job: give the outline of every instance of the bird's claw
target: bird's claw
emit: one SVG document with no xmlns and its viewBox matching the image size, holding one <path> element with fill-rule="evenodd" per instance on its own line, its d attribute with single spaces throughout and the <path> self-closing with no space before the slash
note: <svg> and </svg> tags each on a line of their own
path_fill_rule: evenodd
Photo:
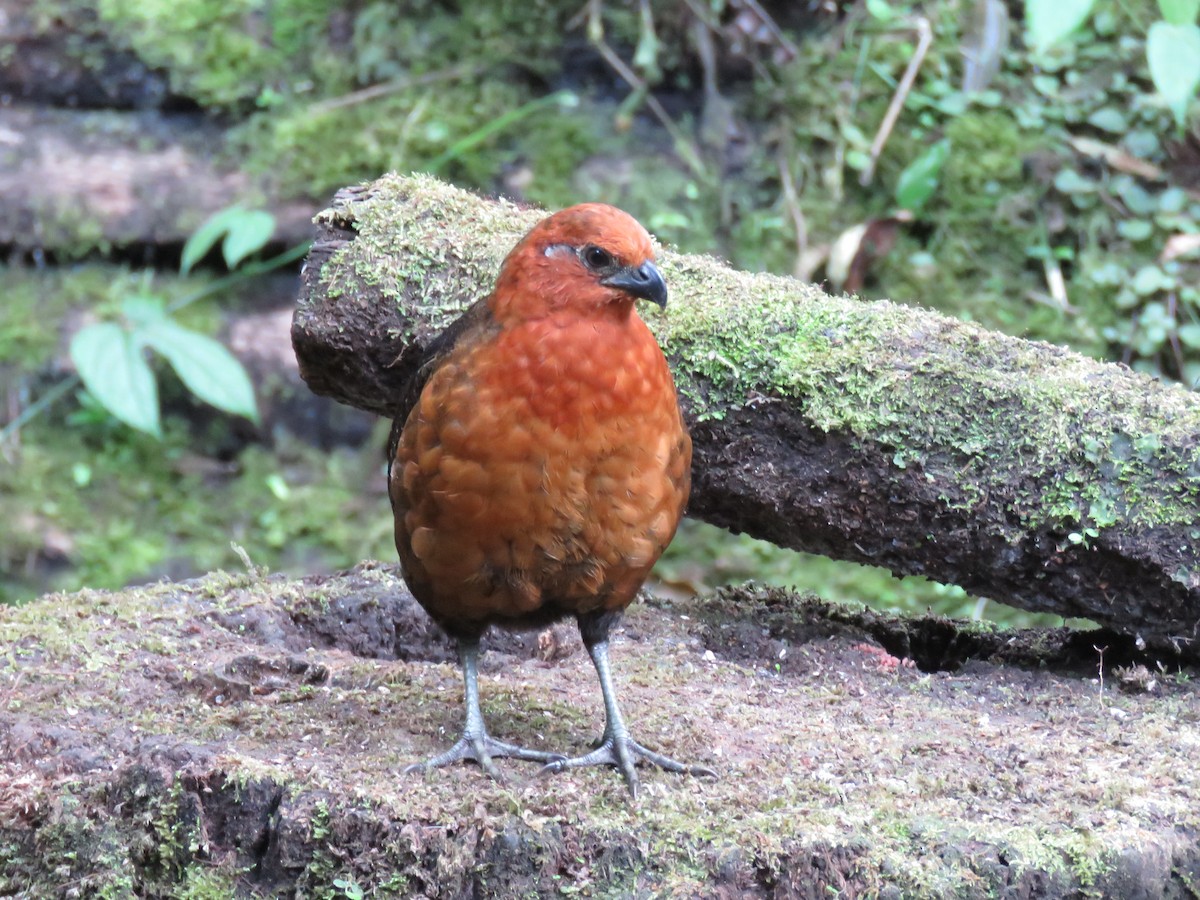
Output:
<svg viewBox="0 0 1200 900">
<path fill-rule="evenodd" d="M 563 754 L 529 749 L 497 740 L 485 734 L 480 736 L 463 736 L 448 750 L 425 761 L 408 765 L 402 772 L 407 774 L 443 767 L 459 761 L 475 761 L 493 779 L 502 782 L 506 779 L 491 760 L 495 757 L 506 757 L 552 764 L 567 759 Z"/>
<path fill-rule="evenodd" d="M 566 758 L 550 762 L 537 772 L 537 777 L 558 773 L 568 769 L 600 765 L 609 765 L 620 769 L 632 796 L 636 799 L 639 785 L 635 769 L 636 760 L 643 759 L 667 771 L 698 776 L 717 777 L 717 772 L 704 766 L 686 764 L 650 750 L 628 737 L 607 736 L 593 751 L 578 757 Z"/>
</svg>

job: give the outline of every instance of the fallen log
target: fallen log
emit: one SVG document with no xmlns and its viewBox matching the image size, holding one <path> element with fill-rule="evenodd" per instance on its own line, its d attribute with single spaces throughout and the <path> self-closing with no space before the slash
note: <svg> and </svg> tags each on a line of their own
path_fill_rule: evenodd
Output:
<svg viewBox="0 0 1200 900">
<path fill-rule="evenodd" d="M 1175 386 L 1050 345 L 1008 337 L 919 308 L 830 296 L 798 280 L 733 271 L 717 260 L 663 250 L 660 260 L 673 297 L 664 316 L 644 312 L 669 356 L 695 442 L 691 515 L 792 548 L 934 578 L 1025 609 L 1086 617 L 1196 655 L 1200 607 L 1200 398 Z M 305 270 L 292 336 L 304 379 L 314 391 L 386 416 L 429 340 L 470 303 L 487 292 L 503 255 L 542 212 L 472 195 L 426 177 L 391 176 L 342 192 L 318 218 L 318 236 Z"/>
<path fill-rule="evenodd" d="M 209 215 L 235 203 L 268 208 L 277 217 L 274 241 L 290 246 L 305 240 L 311 231 L 311 205 L 274 197 L 264 184 L 229 164 L 215 160 L 214 148 L 226 142 L 223 128 L 190 116 L 170 116 L 151 110 L 131 112 L 42 109 L 30 106 L 0 107 L 0 249 L 52 253 L 69 259 L 81 257 L 100 249 L 181 245 Z"/>
<path fill-rule="evenodd" d="M 147 109 L 160 107 L 173 100 L 166 72 L 154 70 L 129 50 L 118 46 L 106 33 L 95 7 L 58 4 L 59 10 L 37 0 L 0 0 L 0 32 L 7 52 L 0 54 L 0 99 L 6 107 L 13 102 L 91 109 Z"/>
</svg>

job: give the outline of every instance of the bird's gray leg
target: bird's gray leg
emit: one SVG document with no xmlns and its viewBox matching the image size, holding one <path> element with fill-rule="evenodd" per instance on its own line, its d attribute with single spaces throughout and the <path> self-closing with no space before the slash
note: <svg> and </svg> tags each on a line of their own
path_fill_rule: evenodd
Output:
<svg viewBox="0 0 1200 900">
<path fill-rule="evenodd" d="M 564 759 L 562 754 L 533 750 L 494 739 L 487 733 L 479 701 L 478 668 L 479 640 L 475 638 L 458 640 L 458 650 L 464 677 L 466 719 L 462 736 L 450 749 L 423 762 L 413 764 L 405 768 L 405 773 L 440 767 L 463 760 L 475 760 L 489 776 L 501 781 L 503 777 L 492 761 L 492 757 L 506 757 L 543 762 L 552 762 Z"/>
<path fill-rule="evenodd" d="M 580 632 L 598 674 L 605 710 L 606 722 L 603 735 L 596 749 L 583 756 L 551 762 L 542 769 L 539 775 L 561 772 L 565 769 L 596 765 L 611 765 L 620 769 L 632 796 L 636 799 L 639 783 L 635 769 L 636 759 L 644 759 L 668 771 L 715 777 L 716 773 L 707 767 L 685 764 L 648 749 L 631 738 L 618 704 L 612 678 L 608 655 L 608 631 L 616 617 L 604 616 L 598 621 L 580 617 Z"/>
</svg>

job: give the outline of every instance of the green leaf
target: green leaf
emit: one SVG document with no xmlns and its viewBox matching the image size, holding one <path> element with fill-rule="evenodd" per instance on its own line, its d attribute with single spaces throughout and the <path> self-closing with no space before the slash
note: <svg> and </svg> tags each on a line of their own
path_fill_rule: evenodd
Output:
<svg viewBox="0 0 1200 900">
<path fill-rule="evenodd" d="M 1188 195 L 1183 189 L 1177 186 L 1171 186 L 1164 190 L 1158 197 L 1158 207 L 1160 212 L 1169 214 L 1182 213 L 1188 202 Z"/>
<path fill-rule="evenodd" d="M 122 300 L 121 309 L 122 315 L 130 322 L 140 326 L 161 320 L 165 317 L 165 302 L 162 298 L 146 295 L 129 295 Z"/>
<path fill-rule="evenodd" d="M 1058 191 L 1068 194 L 1093 192 L 1097 190 L 1096 183 L 1080 175 L 1075 169 L 1065 168 L 1055 175 L 1054 186 Z"/>
<path fill-rule="evenodd" d="M 1082 25 L 1092 11 L 1095 0 L 1025 0 L 1025 16 L 1031 42 L 1037 52 L 1043 52 L 1067 37 Z"/>
<path fill-rule="evenodd" d="M 260 210 L 245 210 L 237 209 L 237 215 L 230 217 L 228 232 L 222 245 L 223 256 L 228 267 L 233 269 L 248 256 L 261 249 L 271 237 L 275 229 L 275 218 L 271 213 Z"/>
<path fill-rule="evenodd" d="M 80 330 L 71 341 L 69 354 L 87 390 L 114 417 L 136 429 L 160 438 L 159 405 L 155 378 L 138 345 L 129 334 L 113 322 L 92 324 Z"/>
<path fill-rule="evenodd" d="M 1200 0 L 1159 0 L 1159 7 L 1164 20 L 1168 23 L 1174 25 L 1187 25 L 1196 23 L 1200 8 Z"/>
<path fill-rule="evenodd" d="M 185 242 L 181 257 L 181 272 L 186 274 L 204 257 L 229 230 L 231 220 L 243 211 L 238 207 L 230 207 L 212 214 Z"/>
<path fill-rule="evenodd" d="M 949 152 L 950 141 L 945 139 L 931 146 L 905 169 L 899 177 L 895 193 L 896 202 L 901 208 L 914 212 L 919 211 L 931 197 L 937 187 L 941 169 Z"/>
<path fill-rule="evenodd" d="M 1152 24 L 1148 32 L 1146 44 L 1147 59 L 1151 76 L 1155 86 L 1173 112 L 1178 126 L 1182 128 L 1185 122 L 1188 106 L 1200 82 L 1200 26 L 1191 23 L 1182 25 L 1159 21 Z"/>
<path fill-rule="evenodd" d="M 188 389 L 198 398 L 223 411 L 244 416 L 257 424 L 259 420 L 252 384 L 242 364 L 220 343 L 206 336 L 182 327 L 168 319 L 139 330 L 138 337 L 165 357 Z"/>
<path fill-rule="evenodd" d="M 223 238 L 222 253 L 227 266 L 232 269 L 248 256 L 264 247 L 275 230 L 275 218 L 271 213 L 260 210 L 248 210 L 239 206 L 230 206 L 212 215 L 188 238 L 183 250 L 181 260 L 181 271 L 186 274 Z"/>
<path fill-rule="evenodd" d="M 1196 349 L 1200 349 L 1200 324 L 1190 323 L 1181 326 L 1178 330 L 1178 334 L 1181 341 L 1190 348 Z"/>
<path fill-rule="evenodd" d="M 1113 107 L 1103 107 L 1092 113 L 1087 120 L 1088 124 L 1105 131 L 1117 134 L 1124 134 L 1128 129 L 1128 123 L 1125 116 L 1120 111 Z"/>
<path fill-rule="evenodd" d="M 1131 241 L 1141 241 L 1150 237 L 1153 232 L 1153 224 L 1143 219 L 1131 219 L 1121 221 L 1117 223 L 1117 230 L 1119 235 Z"/>
<path fill-rule="evenodd" d="M 1176 282 L 1158 266 L 1151 264 L 1144 266 L 1135 273 L 1131 283 L 1132 289 L 1139 295 L 1143 297 L 1174 288 Z M 1157 310 L 1160 304 L 1148 304 L 1143 315 L 1143 319 L 1157 314 Z"/>
<path fill-rule="evenodd" d="M 866 9 L 871 16 L 880 22 L 885 24 L 893 20 L 896 16 L 896 12 L 886 0 L 866 0 Z"/>
</svg>

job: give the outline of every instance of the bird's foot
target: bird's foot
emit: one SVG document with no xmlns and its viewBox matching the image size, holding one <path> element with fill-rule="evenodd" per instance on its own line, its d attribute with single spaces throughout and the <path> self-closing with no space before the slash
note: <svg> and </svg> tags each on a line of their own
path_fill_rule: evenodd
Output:
<svg viewBox="0 0 1200 900">
<path fill-rule="evenodd" d="M 717 772 L 704 766 L 686 764 L 650 750 L 627 736 L 607 735 L 596 749 L 582 756 L 551 761 L 538 772 L 538 777 L 561 772 L 567 769 L 599 765 L 610 765 L 620 769 L 632 796 L 636 799 L 639 783 L 635 769 L 636 761 L 644 759 L 667 771 L 698 776 L 717 777 Z"/>
<path fill-rule="evenodd" d="M 507 757 L 553 764 L 566 759 L 563 754 L 529 749 L 497 740 L 486 734 L 478 735 L 463 735 L 450 749 L 423 762 L 411 764 L 403 770 L 404 774 L 442 767 L 457 762 L 467 760 L 475 761 L 493 779 L 503 782 L 504 777 L 491 761 L 495 757 Z"/>
</svg>

